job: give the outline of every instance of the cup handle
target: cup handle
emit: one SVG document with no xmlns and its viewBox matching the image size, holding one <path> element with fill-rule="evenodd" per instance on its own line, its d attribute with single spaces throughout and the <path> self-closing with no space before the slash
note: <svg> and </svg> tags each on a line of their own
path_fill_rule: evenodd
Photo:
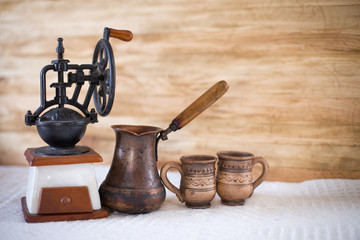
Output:
<svg viewBox="0 0 360 240">
<path fill-rule="evenodd" d="M 255 157 L 252 162 L 252 164 L 253 166 L 258 163 L 260 163 L 262 166 L 262 172 L 260 176 L 254 181 L 253 185 L 253 189 L 254 189 L 260 185 L 265 179 L 267 175 L 269 168 L 269 166 L 267 160 L 261 157 Z"/>
<path fill-rule="evenodd" d="M 182 178 L 183 176 L 183 172 L 181 164 L 177 162 L 172 162 L 174 161 L 166 163 L 163 167 L 162 167 L 160 172 L 160 176 L 164 184 L 171 192 L 175 193 L 178 198 L 181 201 L 179 202 L 184 202 L 183 197 L 182 199 L 180 189 L 173 185 L 169 180 L 167 176 L 167 173 L 170 168 L 174 168 L 178 170 L 181 175 Z"/>
</svg>

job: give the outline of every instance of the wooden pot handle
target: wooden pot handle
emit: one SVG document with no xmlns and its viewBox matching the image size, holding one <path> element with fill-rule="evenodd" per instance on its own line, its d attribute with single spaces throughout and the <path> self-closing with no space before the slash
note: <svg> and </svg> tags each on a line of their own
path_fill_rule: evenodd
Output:
<svg viewBox="0 0 360 240">
<path fill-rule="evenodd" d="M 215 102 L 222 96 L 225 94 L 229 87 L 229 86 L 226 81 L 219 81 L 210 88 L 197 99 L 182 112 L 171 122 L 174 122 L 178 128 L 179 129 L 180 129 L 190 122 L 202 112 L 212 105 Z"/>
<path fill-rule="evenodd" d="M 169 180 L 167 176 L 167 173 L 170 168 L 174 168 L 178 170 L 180 172 L 181 176 L 182 179 L 183 175 L 183 172 L 181 164 L 177 162 L 172 162 L 174 161 L 166 163 L 161 169 L 160 174 L 161 179 L 166 187 L 172 192 L 175 193 L 178 198 L 181 202 L 184 202 L 183 197 L 182 199 L 180 189 L 173 185 Z"/>
<path fill-rule="evenodd" d="M 182 128 L 210 106 L 226 93 L 229 87 L 226 81 L 222 80 L 215 84 L 204 93 L 183 111 L 172 121 L 168 128 L 161 133 L 161 138 L 166 141 L 167 138 L 167 134 L 171 132 Z"/>
<path fill-rule="evenodd" d="M 255 157 L 252 162 L 252 166 L 253 166 L 258 163 L 260 163 L 262 166 L 262 172 L 260 176 L 254 181 L 253 186 L 253 190 L 261 184 L 265 179 L 267 175 L 269 168 L 269 166 L 267 160 L 261 157 Z"/>
</svg>

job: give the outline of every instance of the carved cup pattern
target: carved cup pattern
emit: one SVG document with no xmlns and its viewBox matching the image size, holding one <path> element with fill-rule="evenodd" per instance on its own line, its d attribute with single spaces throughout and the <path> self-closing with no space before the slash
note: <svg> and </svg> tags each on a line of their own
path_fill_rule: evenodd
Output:
<svg viewBox="0 0 360 240">
<path fill-rule="evenodd" d="M 215 173 L 215 168 L 211 167 L 203 168 L 193 168 L 187 167 L 184 169 L 184 173 L 187 174 L 210 174 Z"/>
<path fill-rule="evenodd" d="M 218 176 L 218 180 L 223 180 L 227 182 L 236 183 L 251 183 L 252 181 L 252 179 L 250 175 L 249 174 L 243 175 L 230 175 L 222 174 Z"/>
<path fill-rule="evenodd" d="M 252 166 L 251 162 L 239 163 L 233 163 L 223 162 L 219 164 L 221 168 L 227 169 L 242 170 L 249 170 L 253 167 Z"/>
<path fill-rule="evenodd" d="M 203 186 L 214 186 L 215 184 L 215 180 L 212 176 L 212 178 L 200 178 L 202 179 L 186 178 L 184 180 L 184 184 L 187 185 L 191 185 L 196 187 Z"/>
</svg>

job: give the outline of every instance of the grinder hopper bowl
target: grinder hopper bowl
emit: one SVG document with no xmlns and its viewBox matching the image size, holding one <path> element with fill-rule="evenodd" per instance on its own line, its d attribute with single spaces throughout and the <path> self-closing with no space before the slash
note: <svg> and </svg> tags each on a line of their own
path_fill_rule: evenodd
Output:
<svg viewBox="0 0 360 240">
<path fill-rule="evenodd" d="M 115 92 L 115 63 L 112 49 L 108 38 L 113 37 L 125 41 L 129 41 L 133 38 L 131 31 L 105 28 L 103 38 L 98 41 L 93 54 L 92 64 L 70 64 L 69 60 L 63 58 L 64 49 L 63 44 L 63 39 L 59 38 L 56 50 L 58 58 L 42 69 L 40 75 L 40 107 L 33 113 L 29 110 L 25 116 L 25 124 L 29 126 L 36 125 L 38 133 L 48 146 L 37 148 L 28 148 L 25 152 L 26 158 L 30 165 L 28 183 L 26 195 L 22 200 L 22 207 L 26 222 L 39 222 L 88 219 L 106 217 L 109 213 L 101 207 L 93 166 L 93 162 L 102 162 L 101 156 L 89 147 L 76 145 L 84 135 L 88 124 L 97 122 L 97 113 L 101 116 L 107 116 L 110 112 L 113 104 Z M 51 100 L 47 100 L 46 91 L 46 74 L 51 70 L 57 73 L 57 82 L 51 83 L 50 88 L 55 88 L 55 97 Z M 84 100 L 80 103 L 79 98 L 82 88 L 88 86 Z M 66 94 L 66 89 L 75 86 L 71 99 Z M 89 112 L 88 108 L 92 96 L 96 110 L 92 108 Z M 67 71 L 67 82 L 63 77 Z"/>
</svg>

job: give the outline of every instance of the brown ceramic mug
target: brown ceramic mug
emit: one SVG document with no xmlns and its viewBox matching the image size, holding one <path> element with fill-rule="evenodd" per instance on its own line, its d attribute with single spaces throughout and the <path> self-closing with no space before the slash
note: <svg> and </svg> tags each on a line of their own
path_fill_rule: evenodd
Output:
<svg viewBox="0 0 360 240">
<path fill-rule="evenodd" d="M 223 151 L 217 153 L 219 161 L 218 160 L 217 188 L 217 192 L 220 197 L 223 204 L 230 205 L 242 205 L 245 203 L 245 199 L 249 198 L 252 194 L 255 188 L 261 184 L 264 180 L 268 172 L 269 167 L 267 160 L 261 157 L 255 157 L 252 153 L 233 151 Z M 263 166 L 261 175 L 253 182 L 252 170 L 253 166 L 258 163 L 259 163 Z"/>
<path fill-rule="evenodd" d="M 217 159 L 213 156 L 203 155 L 189 155 L 180 157 L 181 164 L 177 162 L 168 162 L 162 167 L 160 175 L 165 186 L 176 195 L 181 202 L 185 202 L 187 207 L 194 208 L 206 208 L 210 207 L 210 203 L 216 195 L 215 163 Z M 175 187 L 169 180 L 167 177 L 167 173 L 170 168 L 177 169 L 181 175 L 180 188 Z"/>
</svg>

